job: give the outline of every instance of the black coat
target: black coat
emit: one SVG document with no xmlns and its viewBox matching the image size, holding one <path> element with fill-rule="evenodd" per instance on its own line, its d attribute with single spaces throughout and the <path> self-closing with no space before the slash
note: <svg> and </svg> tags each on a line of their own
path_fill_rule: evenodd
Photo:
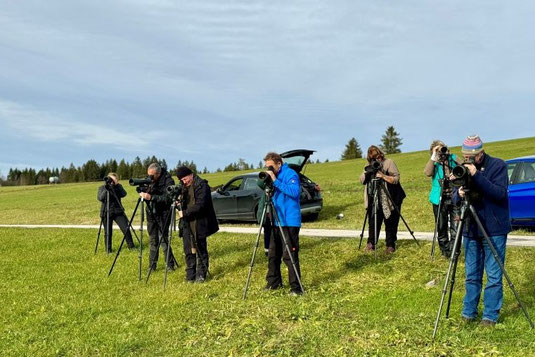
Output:
<svg viewBox="0 0 535 357">
<path fill-rule="evenodd" d="M 184 186 L 183 193 L 183 201 L 182 205 L 183 215 L 183 219 L 187 222 L 196 221 L 196 232 L 198 237 L 207 237 L 217 232 L 219 228 L 211 196 L 211 191 L 207 181 L 194 174 L 193 184 L 195 204 L 188 206 L 187 203 L 189 199 L 188 194 L 188 189 Z"/>
<path fill-rule="evenodd" d="M 110 215 L 120 215 L 124 214 L 124 210 L 121 203 L 121 198 L 126 197 L 127 193 L 124 189 L 120 183 L 116 185 L 102 185 L 98 190 L 97 197 L 98 201 L 102 202 L 100 210 L 100 217 L 106 217 L 106 208 L 107 187 L 111 190 L 109 195 L 110 203 Z"/>
<path fill-rule="evenodd" d="M 147 212 L 147 219 L 152 220 L 153 216 L 161 216 L 166 215 L 169 211 L 172 203 L 172 199 L 167 192 L 167 187 L 175 184 L 173 179 L 166 169 L 162 169 L 159 179 L 155 182 L 149 186 L 148 192 L 151 196 L 151 200 L 150 200 L 146 210 Z"/>
</svg>

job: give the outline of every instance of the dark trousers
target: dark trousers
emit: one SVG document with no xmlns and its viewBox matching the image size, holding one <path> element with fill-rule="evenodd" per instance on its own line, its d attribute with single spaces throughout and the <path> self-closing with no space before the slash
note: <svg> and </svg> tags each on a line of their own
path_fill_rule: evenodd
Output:
<svg viewBox="0 0 535 357">
<path fill-rule="evenodd" d="M 195 238 L 189 229 L 183 230 L 183 245 L 185 257 L 186 270 L 186 279 L 191 281 L 197 278 L 206 279 L 207 271 L 209 264 L 209 258 L 207 248 L 207 237 L 199 236 L 195 239 Z"/>
<path fill-rule="evenodd" d="M 107 252 L 111 252 L 112 250 L 113 221 L 115 221 L 121 230 L 125 238 L 127 246 L 130 248 L 134 248 L 134 244 L 131 232 L 129 228 L 129 223 L 128 219 L 124 213 L 122 214 L 110 214 L 109 222 L 107 222 L 107 217 L 105 214 L 103 221 L 104 230 L 105 236 L 105 241 Z"/>
<path fill-rule="evenodd" d="M 460 217 L 460 208 L 457 206 L 451 203 L 451 200 L 444 200 L 443 199 L 439 215 L 439 205 L 433 205 L 433 210 L 435 221 L 437 224 L 437 238 L 442 254 L 447 257 L 450 257 L 456 233 L 457 224 Z M 437 216 L 439 217 L 437 222 Z"/>
<path fill-rule="evenodd" d="M 384 214 L 382 210 L 381 204 L 379 204 L 377 208 L 377 235 L 380 231 L 383 220 L 385 224 L 386 246 L 389 247 L 395 248 L 397 239 L 397 234 L 400 217 L 400 213 L 396 210 L 391 211 L 391 216 L 387 219 L 384 218 Z M 373 210 L 373 206 L 370 207 L 368 220 L 369 230 L 368 242 L 375 246 L 375 211 Z M 397 207 L 401 211 L 401 205 Z"/>
<path fill-rule="evenodd" d="M 159 255 L 158 247 L 158 243 L 161 241 L 160 245 L 163 250 L 164 255 L 164 259 L 166 259 L 168 255 L 168 248 L 169 250 L 169 261 L 166 262 L 169 267 L 174 267 L 175 259 L 171 248 L 168 243 L 169 229 L 169 225 L 165 223 L 165 219 L 167 215 L 165 213 L 164 217 L 157 216 L 147 220 L 148 224 L 147 229 L 150 237 L 149 239 L 150 249 L 149 262 L 149 266 L 153 269 L 157 268 L 156 267 Z"/>
<path fill-rule="evenodd" d="M 267 285 L 272 288 L 277 288 L 282 286 L 281 270 L 280 269 L 281 261 L 282 259 L 288 268 L 288 272 L 290 288 L 295 291 L 301 291 L 298 279 L 283 241 L 279 227 L 274 227 L 271 236 L 268 254 L 268 271 L 266 277 Z M 297 270 L 300 279 L 301 275 L 298 252 L 299 252 L 299 233 L 300 227 L 282 227 Z"/>
</svg>

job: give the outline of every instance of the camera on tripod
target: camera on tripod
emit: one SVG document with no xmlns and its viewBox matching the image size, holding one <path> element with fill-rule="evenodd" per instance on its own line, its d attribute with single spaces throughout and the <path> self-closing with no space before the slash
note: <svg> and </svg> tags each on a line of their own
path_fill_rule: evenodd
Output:
<svg viewBox="0 0 535 357">
<path fill-rule="evenodd" d="M 171 197 L 173 201 L 176 201 L 180 195 L 181 195 L 183 190 L 183 185 L 181 181 L 179 184 L 175 185 L 171 185 L 166 188 L 167 192 L 167 194 Z"/>
<path fill-rule="evenodd" d="M 447 161 L 449 157 L 450 156 L 448 147 L 446 146 L 442 146 L 438 151 L 439 162 L 440 161 Z"/>
<path fill-rule="evenodd" d="M 378 171 L 379 172 L 382 168 L 382 163 L 376 160 L 372 160 L 369 165 L 368 165 L 364 168 L 366 177 L 366 182 L 367 182 L 373 178 L 374 178 Z"/>
<path fill-rule="evenodd" d="M 267 171 L 260 172 L 258 175 L 259 179 L 263 181 L 267 186 L 272 186 L 273 182 L 271 176 L 266 172 L 269 171 L 275 173 L 275 170 L 273 166 L 268 166 L 267 169 Z"/>
<path fill-rule="evenodd" d="M 137 178 L 131 178 L 128 183 L 132 186 L 137 186 L 135 190 L 139 193 L 143 192 L 147 192 L 147 191 L 149 187 L 152 183 L 154 178 L 151 174 L 146 178 L 141 179 Z"/>
</svg>

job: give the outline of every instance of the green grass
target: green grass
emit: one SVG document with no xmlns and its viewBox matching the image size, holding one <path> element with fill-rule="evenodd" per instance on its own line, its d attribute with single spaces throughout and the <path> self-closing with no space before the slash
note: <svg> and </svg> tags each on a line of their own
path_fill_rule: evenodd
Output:
<svg viewBox="0 0 535 357">
<path fill-rule="evenodd" d="M 0 221 L 4 224 L 99 224 L 99 203 L 96 199 L 96 190 L 101 183 L 71 184 L 13 187 L 0 187 Z M 304 228 L 324 228 L 361 229 L 365 211 L 363 207 L 363 188 L 358 179 L 365 165 L 365 159 L 352 160 L 309 165 L 305 173 L 323 188 L 324 208 L 316 222 L 304 222 Z M 392 155 L 388 156 L 395 161 L 401 171 L 401 181 L 407 195 L 401 211 L 413 231 L 432 231 L 434 226 L 433 214 L 428 198 L 430 187 L 430 179 L 423 174 L 423 169 L 429 157 L 428 151 Z M 485 149 L 490 155 L 506 159 L 525 155 L 534 154 L 535 137 L 489 143 L 485 143 Z M 238 173 L 232 172 L 200 175 L 209 180 L 211 187 L 225 183 Z M 129 215 L 132 211 L 137 201 L 136 191 L 123 180 L 128 196 L 122 201 Z M 460 147 L 451 147 L 453 153 L 460 154 Z M 343 212 L 345 219 L 337 220 L 336 215 Z M 400 230 L 405 230 L 404 224 L 400 224 Z"/>
<path fill-rule="evenodd" d="M 247 301 L 241 299 L 255 236 L 249 235 L 217 234 L 209 239 L 212 279 L 206 283 L 190 285 L 184 282 L 181 242 L 175 241 L 173 245 L 180 265 L 178 270 L 170 274 L 166 292 L 162 291 L 163 271 L 160 266 L 147 285 L 137 281 L 137 252 L 123 252 L 111 277 L 106 275 L 114 256 L 107 256 L 100 250 L 97 256 L 92 255 L 97 230 L 0 229 L 0 302 L 0 356 L 40 355 L 225 355 L 242 356 L 279 354 L 288 356 L 375 355 L 428 356 L 505 355 L 527 356 L 535 354 L 535 334 L 520 311 L 510 290 L 504 285 L 505 296 L 501 322 L 493 329 L 483 329 L 474 324 L 465 325 L 459 317 L 463 292 L 463 264 L 461 258 L 450 319 L 442 319 L 436 343 L 430 338 L 441 293 L 443 274 L 447 267 L 446 260 L 429 261 L 429 243 L 420 248 L 410 241 L 400 242 L 398 251 L 391 257 L 380 251 L 377 259 L 356 250 L 357 241 L 350 239 L 302 238 L 301 262 L 306 295 L 297 298 L 288 296 L 286 291 L 263 292 L 266 258 L 261 254 L 257 260 Z M 535 248 L 509 248 L 507 252 L 507 269 L 521 297 L 535 319 L 535 289 L 533 284 Z M 441 280 L 434 288 L 426 289 L 425 283 L 436 278 Z M 145 254 L 143 270 L 146 274 L 147 258 Z"/>
</svg>

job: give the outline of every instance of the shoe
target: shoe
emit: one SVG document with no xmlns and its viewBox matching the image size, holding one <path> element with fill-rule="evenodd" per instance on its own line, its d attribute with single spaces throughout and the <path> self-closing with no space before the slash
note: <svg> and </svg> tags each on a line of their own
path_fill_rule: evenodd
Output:
<svg viewBox="0 0 535 357">
<path fill-rule="evenodd" d="M 386 249 L 386 253 L 389 254 L 391 254 L 395 252 L 395 248 L 393 247 L 387 247 Z"/>
<path fill-rule="evenodd" d="M 289 295 L 292 296 L 299 296 L 303 295 L 303 292 L 301 290 L 293 289 L 291 289 Z"/>
<path fill-rule="evenodd" d="M 204 283 L 206 279 L 204 277 L 200 276 L 198 276 L 195 280 L 196 283 Z"/>
<path fill-rule="evenodd" d="M 496 324 L 496 322 L 491 320 L 486 319 L 482 319 L 479 325 L 479 326 L 484 327 L 494 327 Z"/>
<path fill-rule="evenodd" d="M 465 323 L 471 323 L 475 321 L 475 319 L 476 318 L 472 317 L 473 318 L 467 317 L 463 315 L 462 317 L 462 321 Z"/>
<path fill-rule="evenodd" d="M 192 284 L 196 281 L 193 279 L 187 279 L 186 277 L 185 282 L 188 283 Z"/>
<path fill-rule="evenodd" d="M 375 250 L 375 248 L 373 244 L 371 243 L 367 243 L 367 244 L 365 248 L 365 252 L 369 252 Z"/>
<path fill-rule="evenodd" d="M 265 286 L 263 290 L 267 291 L 270 290 L 275 290 L 280 289 L 284 286 L 282 284 L 280 285 L 272 286 L 268 284 L 268 285 Z"/>
<path fill-rule="evenodd" d="M 176 266 L 174 265 L 170 265 L 168 266 L 167 267 L 168 271 L 174 271 L 176 270 Z"/>
</svg>

